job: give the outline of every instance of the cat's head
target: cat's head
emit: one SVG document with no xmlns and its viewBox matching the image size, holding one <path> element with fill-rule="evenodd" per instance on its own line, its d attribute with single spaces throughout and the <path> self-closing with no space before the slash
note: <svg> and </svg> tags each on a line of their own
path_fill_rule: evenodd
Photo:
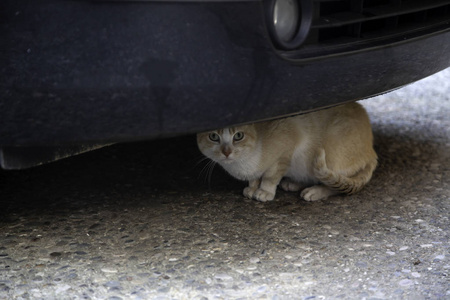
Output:
<svg viewBox="0 0 450 300">
<path fill-rule="evenodd" d="M 254 125 L 244 125 L 242 126 L 227 128 L 197 134 L 197 141 L 200 151 L 207 157 L 221 164 L 227 164 L 240 161 L 245 160 L 248 155 L 251 155 L 257 145 L 257 134 Z"/>
</svg>

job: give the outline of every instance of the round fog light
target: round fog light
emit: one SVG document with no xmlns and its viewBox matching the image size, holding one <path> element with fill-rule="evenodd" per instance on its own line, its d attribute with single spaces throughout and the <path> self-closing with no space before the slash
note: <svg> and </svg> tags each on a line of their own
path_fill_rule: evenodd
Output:
<svg viewBox="0 0 450 300">
<path fill-rule="evenodd" d="M 266 25 L 272 41 L 276 48 L 284 50 L 291 50 L 298 49 L 308 37 L 312 24 L 314 13 L 314 0 L 264 0 Z"/>
<path fill-rule="evenodd" d="M 297 0 L 275 0 L 274 8 L 273 13 L 273 22 L 276 34 L 280 40 L 284 42 L 288 42 L 292 40 L 295 36 L 297 32 L 299 23 L 299 6 Z"/>
</svg>

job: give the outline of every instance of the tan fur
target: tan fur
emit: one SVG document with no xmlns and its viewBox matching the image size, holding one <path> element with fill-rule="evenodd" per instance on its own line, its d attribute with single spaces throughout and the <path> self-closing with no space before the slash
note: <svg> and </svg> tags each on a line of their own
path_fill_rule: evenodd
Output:
<svg viewBox="0 0 450 300">
<path fill-rule="evenodd" d="M 197 140 L 200 151 L 209 158 L 217 162 L 234 177 L 249 181 L 249 186 L 243 190 L 246 197 L 262 201 L 274 200 L 277 186 L 290 191 L 297 191 L 302 189 L 301 196 L 308 201 L 322 200 L 339 193 L 352 194 L 359 191 L 370 179 L 377 164 L 377 156 L 373 148 L 373 136 L 368 116 L 363 107 L 355 102 L 311 113 L 283 119 L 229 128 L 198 134 Z M 219 141 L 212 141 L 209 137 L 212 132 L 219 136 Z M 241 140 L 236 139 L 240 133 L 244 134 Z"/>
</svg>

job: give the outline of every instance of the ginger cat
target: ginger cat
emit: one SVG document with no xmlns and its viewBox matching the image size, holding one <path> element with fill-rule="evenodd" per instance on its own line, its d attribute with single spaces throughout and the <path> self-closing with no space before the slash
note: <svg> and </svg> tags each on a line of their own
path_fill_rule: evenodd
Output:
<svg viewBox="0 0 450 300">
<path fill-rule="evenodd" d="M 301 191 L 301 197 L 308 201 L 323 200 L 340 193 L 351 194 L 358 192 L 371 178 L 373 172 L 377 165 L 377 156 L 373 148 L 373 137 L 369 118 L 364 108 L 359 103 L 349 103 L 342 105 L 310 113 L 282 119 L 222 129 L 197 134 L 197 142 L 200 150 L 205 156 L 218 163 L 230 174 L 237 179 L 249 181 L 249 185 L 243 192 L 245 197 L 264 202 L 274 200 L 278 184 L 286 191 Z"/>
</svg>

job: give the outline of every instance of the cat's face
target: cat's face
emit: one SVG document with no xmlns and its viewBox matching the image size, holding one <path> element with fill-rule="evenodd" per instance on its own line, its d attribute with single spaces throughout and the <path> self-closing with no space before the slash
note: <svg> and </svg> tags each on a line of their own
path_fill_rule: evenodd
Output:
<svg viewBox="0 0 450 300">
<path fill-rule="evenodd" d="M 253 152 L 256 146 L 256 131 L 253 125 L 246 125 L 237 127 L 220 129 L 218 130 L 197 134 L 197 141 L 200 151 L 207 157 L 221 164 L 229 164 L 242 161 Z"/>
</svg>

